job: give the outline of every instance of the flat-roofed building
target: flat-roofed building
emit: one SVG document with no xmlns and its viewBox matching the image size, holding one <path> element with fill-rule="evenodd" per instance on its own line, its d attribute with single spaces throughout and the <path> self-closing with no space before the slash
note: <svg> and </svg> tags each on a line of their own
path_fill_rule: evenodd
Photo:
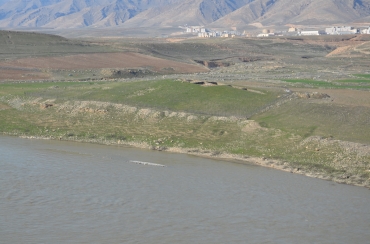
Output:
<svg viewBox="0 0 370 244">
<path fill-rule="evenodd" d="M 325 29 L 326 34 L 331 35 L 339 35 L 350 34 L 354 34 L 358 33 L 358 29 L 353 28 L 355 27 L 347 26 L 343 26 L 341 27 L 330 27 Z"/>
</svg>

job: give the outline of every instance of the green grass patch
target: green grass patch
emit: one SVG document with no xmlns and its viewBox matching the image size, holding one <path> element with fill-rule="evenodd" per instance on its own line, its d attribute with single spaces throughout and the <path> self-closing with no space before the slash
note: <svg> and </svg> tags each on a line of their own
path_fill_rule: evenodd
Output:
<svg viewBox="0 0 370 244">
<path fill-rule="evenodd" d="M 7 109 L 5 110 L 0 110 L 0 132 L 4 133 L 8 133 L 26 135 L 34 135 L 39 134 L 41 130 L 39 126 L 37 124 L 33 123 L 28 120 L 29 116 L 22 116 L 17 110 L 13 109 Z"/>
<path fill-rule="evenodd" d="M 58 89 L 58 91 L 65 89 L 68 87 L 75 86 L 77 89 L 77 87 L 81 87 L 86 85 L 85 83 L 77 82 L 28 82 L 26 83 L 4 83 L 0 84 L 0 95 L 26 95 L 26 96 L 30 94 L 31 93 L 35 95 L 35 94 L 39 93 L 40 97 L 44 96 L 42 95 L 48 93 L 48 90 Z"/>
<path fill-rule="evenodd" d="M 126 104 L 131 106 L 149 108 L 164 110 L 179 111 L 210 115 L 247 117 L 269 104 L 277 100 L 280 93 L 276 92 L 264 91 L 264 94 L 260 94 L 226 86 L 217 86 L 205 87 L 189 83 L 170 80 L 159 80 L 156 81 L 122 82 L 100 83 L 73 83 L 64 89 L 62 84 L 58 89 L 43 89 L 40 87 L 32 92 L 26 93 L 35 97 L 56 98 L 67 100 L 88 100 L 109 102 Z"/>
<path fill-rule="evenodd" d="M 347 107 L 338 105 L 328 104 L 312 103 L 308 100 L 302 100 L 294 100 L 269 111 L 252 117 L 255 120 L 262 126 L 268 128 L 275 128 L 280 129 L 285 132 L 292 133 L 300 136 L 304 138 L 311 136 L 333 137 L 336 139 L 366 143 L 370 143 L 370 131 L 367 129 L 370 128 L 370 122 L 368 118 L 370 117 L 370 109 L 364 106 L 352 107 Z"/>
<path fill-rule="evenodd" d="M 370 74 L 354 74 L 354 76 L 367 79 L 370 79 Z"/>
<path fill-rule="evenodd" d="M 329 82 L 321 81 L 312 80 L 304 79 L 285 79 L 287 80 L 282 80 L 289 83 L 293 83 L 307 85 L 317 87 L 335 87 L 336 85 Z"/>
<path fill-rule="evenodd" d="M 370 84 L 370 78 L 369 80 L 357 79 L 344 79 L 342 80 L 336 80 L 333 82 L 346 83 L 363 83 Z"/>
</svg>

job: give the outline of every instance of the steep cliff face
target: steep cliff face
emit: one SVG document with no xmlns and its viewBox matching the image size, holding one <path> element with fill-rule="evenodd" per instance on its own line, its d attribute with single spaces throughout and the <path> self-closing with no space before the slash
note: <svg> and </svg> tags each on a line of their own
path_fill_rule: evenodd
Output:
<svg viewBox="0 0 370 244">
<path fill-rule="evenodd" d="M 32 0 L 28 1 L 20 0 L 0 0 L 0 27 L 37 27 L 60 28 L 78 28 L 90 26 L 111 26 L 122 25 L 130 27 L 166 26 L 189 25 L 234 26 L 239 26 L 254 23 L 259 23 L 263 25 L 308 24 L 330 24 L 350 22 L 367 18 L 370 14 L 370 0 L 328 0 L 324 1 L 320 0 L 62 0 Z"/>
</svg>

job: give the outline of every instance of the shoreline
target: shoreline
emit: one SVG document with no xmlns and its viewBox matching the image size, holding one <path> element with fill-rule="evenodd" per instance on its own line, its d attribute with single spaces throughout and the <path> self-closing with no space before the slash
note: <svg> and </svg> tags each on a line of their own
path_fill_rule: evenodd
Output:
<svg viewBox="0 0 370 244">
<path fill-rule="evenodd" d="M 25 139 L 50 140 L 55 140 L 85 143 L 91 143 L 103 145 L 108 145 L 124 146 L 136 148 L 160 151 L 174 153 L 186 154 L 199 157 L 222 160 L 244 164 L 251 164 L 297 174 L 313 178 L 335 182 L 340 184 L 344 184 L 363 187 L 370 189 L 370 179 L 362 183 L 358 183 L 356 180 L 357 175 L 353 175 L 350 177 L 340 177 L 313 169 L 310 170 L 303 168 L 292 166 L 289 162 L 275 159 L 271 159 L 263 157 L 252 157 L 234 154 L 205 150 L 198 148 L 164 147 L 153 147 L 144 142 L 135 142 L 121 141 L 115 143 L 111 141 L 104 141 L 81 139 L 63 140 L 51 137 L 17 135 L 13 134 L 2 133 L 2 135 L 13 136 Z"/>
</svg>

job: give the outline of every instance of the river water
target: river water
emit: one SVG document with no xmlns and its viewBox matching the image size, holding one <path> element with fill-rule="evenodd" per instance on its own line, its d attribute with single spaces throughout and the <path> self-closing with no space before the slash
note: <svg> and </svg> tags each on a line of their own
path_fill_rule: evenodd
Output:
<svg viewBox="0 0 370 244">
<path fill-rule="evenodd" d="M 21 139 L 14 137 L 0 136 L 0 243 L 370 243 L 370 192 L 367 188 L 343 185 L 253 165 L 245 165 L 226 161 L 207 159 L 186 155 L 120 147 L 58 141 Z M 166 167 L 146 166 L 133 163 L 129 160 L 136 160 L 166 165 Z"/>
</svg>

